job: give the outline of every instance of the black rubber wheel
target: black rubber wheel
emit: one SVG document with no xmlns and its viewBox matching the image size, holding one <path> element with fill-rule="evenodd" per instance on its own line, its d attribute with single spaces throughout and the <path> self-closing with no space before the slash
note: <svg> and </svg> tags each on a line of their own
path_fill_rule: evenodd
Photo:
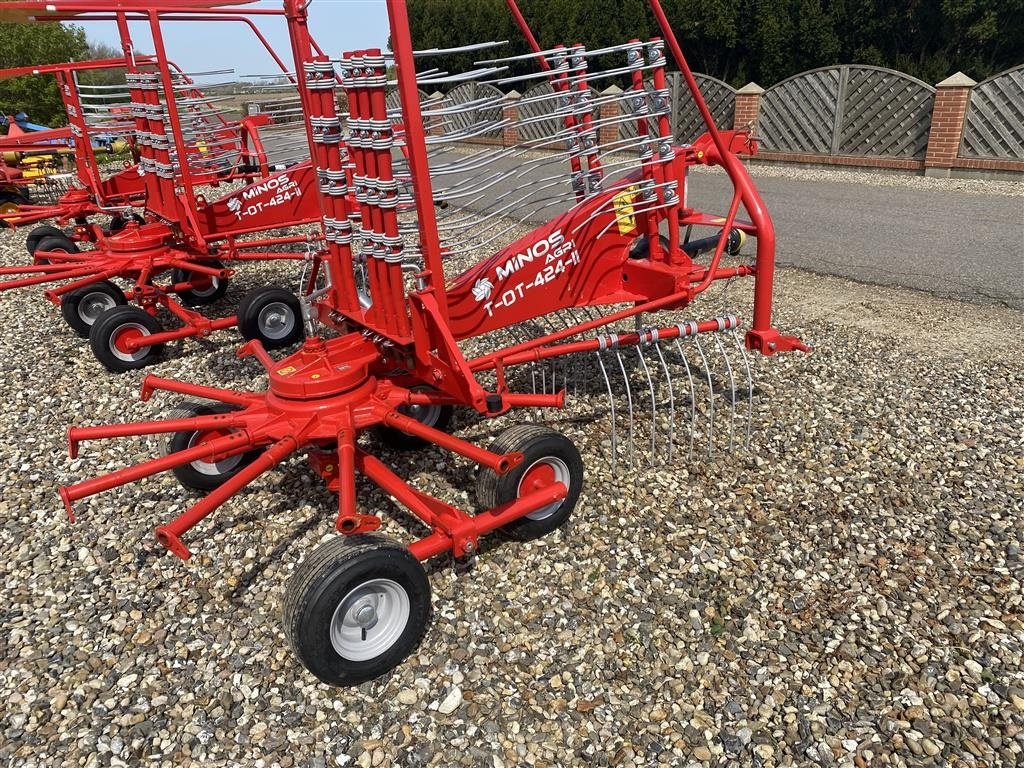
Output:
<svg viewBox="0 0 1024 768">
<path fill-rule="evenodd" d="M 284 632 L 293 651 L 301 664 L 321 681 L 334 686 L 357 685 L 389 672 L 416 649 L 425 634 L 431 614 L 430 586 L 422 565 L 405 547 L 390 539 L 375 534 L 334 537 L 320 544 L 300 565 L 287 585 L 283 607 Z"/>
<path fill-rule="evenodd" d="M 92 326 L 103 313 L 118 306 L 126 305 L 127 301 L 122 290 L 112 282 L 104 280 L 77 289 L 61 297 L 61 313 L 68 325 L 81 337 L 88 337 Z"/>
<path fill-rule="evenodd" d="M 274 349 L 288 346 L 303 339 L 304 333 L 300 302 L 292 293 L 282 288 L 270 287 L 262 287 L 248 292 L 239 304 L 237 314 L 239 331 L 246 340 L 259 339 L 266 349 Z"/>
<path fill-rule="evenodd" d="M 10 190 L 0 191 L 0 215 L 7 216 L 16 215 L 19 211 L 21 206 L 29 203 L 30 201 L 26 196 L 16 191 Z"/>
<path fill-rule="evenodd" d="M 58 236 L 47 236 L 42 238 L 37 242 L 35 250 L 32 253 L 35 262 L 39 264 L 46 264 L 50 263 L 48 259 L 34 255 L 39 252 L 75 253 L 79 253 L 79 249 L 76 244 L 65 235 L 61 234 Z"/>
<path fill-rule="evenodd" d="M 649 259 L 650 245 L 649 238 L 645 235 L 634 241 L 629 252 L 629 259 Z M 659 239 L 661 243 L 663 252 L 667 253 L 670 246 L 670 242 L 668 237 L 664 235 L 659 235 Z"/>
<path fill-rule="evenodd" d="M 212 304 L 224 296 L 228 288 L 229 280 L 225 278 L 219 278 L 178 268 L 174 268 L 171 279 L 173 283 L 193 282 L 193 288 L 182 291 L 177 294 L 184 305 L 194 307 Z M 223 264 L 218 261 L 211 261 L 206 264 L 214 269 L 223 269 Z"/>
<path fill-rule="evenodd" d="M 567 498 L 511 522 L 498 530 L 514 539 L 525 541 L 541 537 L 561 526 L 570 516 L 578 500 L 584 482 L 584 466 L 578 450 L 567 437 L 544 426 L 529 424 L 510 427 L 501 433 L 489 449 L 496 453 L 523 452 L 525 461 L 503 477 L 485 466 L 478 470 L 476 487 L 477 499 L 481 509 L 490 509 L 512 501 L 529 491 L 548 485 L 556 481 L 564 483 L 568 489 Z"/>
<path fill-rule="evenodd" d="M 422 424 L 447 432 L 451 424 L 454 413 L 454 406 L 446 405 L 407 405 L 398 408 L 399 412 L 414 419 Z M 417 436 L 411 435 L 393 427 L 379 426 L 374 430 L 379 439 L 386 445 L 396 450 L 412 450 L 424 447 L 431 443 Z M 425 387 L 416 387 L 417 390 L 430 389 Z"/>
<path fill-rule="evenodd" d="M 128 338 L 148 335 L 162 331 L 161 325 L 156 319 L 140 308 L 132 306 L 119 306 L 104 313 L 93 325 L 89 334 L 90 346 L 97 359 L 111 372 L 123 372 L 139 369 L 156 362 L 160 358 L 164 344 L 157 344 L 128 351 L 118 345 Z"/>
<path fill-rule="evenodd" d="M 195 461 L 173 469 L 172 473 L 181 485 L 186 488 L 206 493 L 213 490 L 235 475 L 259 456 L 261 450 L 254 450 L 227 458 L 218 462 Z M 184 401 L 170 415 L 170 419 L 178 419 L 227 413 L 239 410 L 238 406 L 220 403 Z M 222 430 L 202 432 L 197 430 L 172 433 L 168 439 L 165 452 L 169 454 L 190 448 L 205 440 L 227 434 L 232 430 Z"/>
<path fill-rule="evenodd" d="M 113 235 L 117 234 L 125 228 L 129 222 L 134 222 L 139 225 L 143 225 L 145 221 L 142 216 L 136 213 L 131 213 L 126 217 L 120 214 L 117 214 L 111 218 L 107 230 L 108 234 Z"/>
<path fill-rule="evenodd" d="M 56 227 L 48 225 L 44 225 L 36 227 L 31 230 L 26 238 L 25 245 L 29 255 L 33 255 L 37 249 L 40 242 L 45 238 L 61 238 L 68 241 L 66 233 L 62 230 Z"/>
</svg>

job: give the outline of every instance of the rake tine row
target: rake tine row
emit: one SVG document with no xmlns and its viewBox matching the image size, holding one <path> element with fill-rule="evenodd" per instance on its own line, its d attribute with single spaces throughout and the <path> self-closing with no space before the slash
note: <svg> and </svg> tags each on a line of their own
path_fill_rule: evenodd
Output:
<svg viewBox="0 0 1024 768">
<path fill-rule="evenodd" d="M 629 466 L 637 466 L 637 440 L 649 441 L 651 466 L 672 463 L 677 444 L 682 446 L 688 461 L 692 461 L 698 428 L 706 434 L 708 455 L 715 451 L 715 423 L 721 420 L 722 406 L 714 401 L 719 396 L 728 403 L 728 441 L 725 446 L 730 454 L 741 447 L 750 448 L 753 414 L 753 388 L 749 357 L 735 329 L 729 329 L 728 338 L 723 338 L 722 332 L 715 333 L 711 350 L 701 335 L 664 340 L 635 345 L 636 362 L 632 368 L 622 348 L 606 348 L 595 353 L 596 381 L 601 382 L 609 400 L 610 461 L 613 472 L 617 471 L 622 447 Z M 642 397 L 650 406 L 650 418 L 638 418 L 635 412 L 638 405 L 637 388 L 647 390 Z M 747 401 L 741 443 L 737 442 L 737 406 L 741 399 Z M 683 345 L 690 341 L 700 362 L 692 363 Z M 625 414 L 624 440 L 620 439 L 620 414 Z M 747 384 L 746 397 L 741 396 L 739 383 L 745 377 Z M 680 375 L 687 382 L 680 391 L 675 381 Z M 716 369 L 721 371 L 721 385 L 716 384 Z"/>
</svg>

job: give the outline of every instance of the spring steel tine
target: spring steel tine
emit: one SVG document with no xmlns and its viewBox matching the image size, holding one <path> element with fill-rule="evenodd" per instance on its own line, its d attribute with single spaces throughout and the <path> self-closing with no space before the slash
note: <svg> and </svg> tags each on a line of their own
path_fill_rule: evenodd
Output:
<svg viewBox="0 0 1024 768">
<path fill-rule="evenodd" d="M 610 380 L 603 359 L 603 354 L 599 351 L 594 353 L 596 357 L 603 378 L 605 382 L 609 400 L 609 405 L 611 425 L 611 438 L 610 443 L 611 463 L 612 473 L 614 477 L 617 473 L 618 444 L 617 437 L 617 425 L 616 416 L 615 399 Z"/>
<path fill-rule="evenodd" d="M 459 83 L 476 80 L 483 77 L 488 77 L 504 71 L 507 71 L 508 67 L 488 67 L 450 75 L 417 79 L 418 84 L 425 85 L 434 85 L 454 83 Z"/>
<path fill-rule="evenodd" d="M 651 422 L 651 448 L 650 463 L 652 467 L 655 465 L 656 458 L 657 420 L 656 394 L 653 379 L 643 353 L 641 345 L 634 346 L 636 352 L 648 385 L 652 413 Z"/>
<path fill-rule="evenodd" d="M 678 337 L 675 340 L 676 347 L 685 369 L 687 377 L 690 393 L 690 407 L 691 411 L 690 430 L 690 435 L 688 453 L 688 461 L 692 461 L 695 436 L 696 416 L 696 394 L 693 376 L 688 360 Z"/>
<path fill-rule="evenodd" d="M 747 415 L 745 435 L 745 448 L 749 449 L 751 441 L 753 406 L 753 393 L 752 372 L 749 358 L 745 346 L 739 337 L 735 327 L 731 332 L 734 343 L 739 351 L 744 364 L 747 382 Z"/>
<path fill-rule="evenodd" d="M 694 336 L 694 340 L 699 354 L 707 381 L 708 387 L 709 403 L 708 428 L 709 454 L 713 452 L 714 410 L 714 391 L 710 369 L 707 358 L 702 347 L 699 334 Z"/>
<path fill-rule="evenodd" d="M 652 346 L 654 347 L 662 369 L 668 383 L 669 405 L 668 436 L 668 441 L 667 462 L 671 465 L 674 438 L 675 406 L 674 386 L 669 367 L 662 351 L 659 343 L 655 342 Z"/>
<path fill-rule="evenodd" d="M 729 451 L 733 451 L 736 414 L 736 394 L 735 381 L 731 364 L 728 356 L 727 351 L 721 341 L 720 334 L 715 334 L 715 344 L 723 358 L 726 369 L 727 377 L 730 389 L 731 415 L 729 425 Z"/>
<path fill-rule="evenodd" d="M 629 465 L 633 466 L 635 462 L 634 428 L 633 411 L 633 402 L 629 380 L 623 360 L 621 355 L 617 348 L 613 346 L 613 351 L 617 360 L 622 375 L 627 397 L 628 414 L 629 456 Z"/>
<path fill-rule="evenodd" d="M 482 66 L 496 64 L 502 64 L 520 61 L 535 61 L 540 57 L 553 57 L 557 55 L 564 55 L 569 49 L 562 47 L 524 54 L 514 55 L 486 60 L 477 61 L 473 62 L 475 66 Z"/>
<path fill-rule="evenodd" d="M 422 114 L 425 119 L 427 118 L 460 114 L 476 111 L 482 108 L 498 106 L 504 102 L 506 97 L 493 95 L 455 104 L 449 107 L 443 106 L 435 108 L 423 109 Z M 400 111 L 396 111 L 396 115 L 401 114 Z"/>
<path fill-rule="evenodd" d="M 502 40 L 500 41 L 491 41 L 466 45 L 457 47 L 445 48 L 436 48 L 416 50 L 412 54 L 416 57 L 428 57 L 438 55 L 444 55 L 456 53 L 464 53 L 500 47 L 509 44 L 509 40 Z M 481 64 L 484 62 L 475 62 L 475 64 Z"/>
<path fill-rule="evenodd" d="M 463 130 L 442 135 L 427 137 L 426 143 L 431 146 L 439 144 L 479 137 L 488 133 L 496 132 L 508 125 L 512 121 L 505 119 L 498 120 L 482 121 L 469 126 Z"/>
<path fill-rule="evenodd" d="M 518 220 L 505 225 L 504 229 L 492 231 L 489 237 L 484 240 L 480 239 L 479 232 L 472 231 L 471 227 L 479 227 L 481 222 L 491 218 L 499 219 L 508 207 L 524 202 L 530 197 L 531 193 L 527 194 L 496 211 L 481 211 L 469 222 L 458 227 L 444 226 L 441 231 L 450 231 L 455 234 L 470 231 L 466 238 L 450 238 L 450 253 L 455 254 L 467 252 L 455 246 L 469 240 L 477 247 L 488 244 L 520 226 L 519 221 L 527 221 L 540 212 L 555 206 L 564 206 L 564 198 L 559 196 L 552 196 L 544 198 L 533 207 L 529 209 L 519 208 Z M 546 186 L 556 186 L 555 182 Z M 532 194 L 538 190 L 531 190 Z"/>
</svg>

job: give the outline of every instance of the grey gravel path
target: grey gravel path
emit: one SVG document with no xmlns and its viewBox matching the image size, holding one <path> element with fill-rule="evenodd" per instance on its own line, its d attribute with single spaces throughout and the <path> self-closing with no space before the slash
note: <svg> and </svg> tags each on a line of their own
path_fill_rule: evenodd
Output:
<svg viewBox="0 0 1024 768">
<path fill-rule="evenodd" d="M 1021 313 L 782 269 L 779 273 L 779 323 L 815 344 L 815 353 L 757 361 L 753 452 L 703 454 L 665 469 L 608 472 L 606 413 L 579 397 L 551 421 L 579 441 L 590 476 L 573 523 L 542 542 L 488 545 L 468 573 L 443 562 L 432 569 L 435 619 L 420 649 L 388 679 L 343 692 L 318 685 L 288 655 L 279 622 L 283 584 L 304 554 L 331 531 L 335 500 L 301 462 L 288 463 L 224 506 L 190 539 L 196 556 L 185 565 L 155 544 L 152 528 L 182 510 L 190 498 L 167 476 L 81 502 L 77 526 L 65 520 L 55 486 L 150 457 L 162 447 L 155 439 L 87 444 L 78 460 L 66 458 L 67 425 L 146 418 L 169 411 L 173 397 L 138 402 L 139 375 L 108 376 L 37 291 L 0 294 L 0 313 L 12 320 L 1 337 L 0 475 L 0 764 L 15 766 L 476 766 L 1015 766 L 1024 761 L 1024 613 L 1021 515 L 1024 511 L 1024 360 Z M 264 386 L 253 363 L 234 358 L 235 337 L 223 333 L 151 369 L 160 375 L 241 387 Z M 402 475 L 456 503 L 467 503 L 472 468 L 434 451 L 380 455 Z M 459 431 L 485 442 L 511 419 L 483 423 L 461 416 Z M 239 278 L 222 310 L 246 288 L 291 272 L 274 268 Z M 0 262 L 22 259 L 20 235 L 0 232 Z M 380 493 L 359 486 L 368 507 L 389 507 Z"/>
</svg>

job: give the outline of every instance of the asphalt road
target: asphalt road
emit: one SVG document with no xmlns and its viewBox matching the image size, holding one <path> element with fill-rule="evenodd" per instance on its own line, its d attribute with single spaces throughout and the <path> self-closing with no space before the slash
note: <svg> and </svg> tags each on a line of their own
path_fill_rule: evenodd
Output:
<svg viewBox="0 0 1024 768">
<path fill-rule="evenodd" d="M 874 284 L 913 288 L 937 295 L 979 303 L 997 303 L 1024 310 L 1024 198 L 938 190 L 768 177 L 755 179 L 777 227 L 777 263 Z M 691 199 L 696 206 L 715 203 L 724 211 L 731 189 L 723 175 L 702 174 L 691 177 Z"/>
</svg>

